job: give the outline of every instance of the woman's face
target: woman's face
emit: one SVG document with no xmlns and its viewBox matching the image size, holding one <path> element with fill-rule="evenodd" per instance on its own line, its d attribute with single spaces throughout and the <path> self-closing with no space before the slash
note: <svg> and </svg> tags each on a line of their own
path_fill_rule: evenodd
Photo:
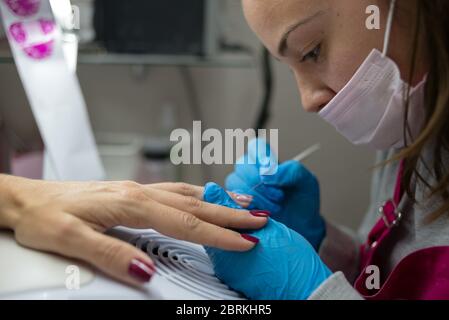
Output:
<svg viewBox="0 0 449 320">
<path fill-rule="evenodd" d="M 382 50 L 386 21 L 388 15 L 389 1 L 379 0 L 243 0 L 244 12 L 250 26 L 268 49 L 276 58 L 289 66 L 294 74 L 301 96 L 303 108 L 309 112 L 318 112 L 342 89 L 374 48 Z M 411 57 L 411 45 L 413 37 L 413 23 L 401 17 L 401 24 L 395 19 L 392 31 L 388 56 L 398 64 L 404 79 L 408 79 L 408 73 Z M 366 12 L 368 6 L 376 4 L 380 10 L 381 30 L 368 30 L 365 23 L 369 16 Z M 411 5 L 412 1 L 405 1 Z M 421 74 L 416 78 L 422 78 Z"/>
</svg>

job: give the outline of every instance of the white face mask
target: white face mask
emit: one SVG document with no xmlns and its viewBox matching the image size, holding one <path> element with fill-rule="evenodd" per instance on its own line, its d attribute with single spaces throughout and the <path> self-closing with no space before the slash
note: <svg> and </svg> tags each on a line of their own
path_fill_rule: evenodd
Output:
<svg viewBox="0 0 449 320">
<path fill-rule="evenodd" d="M 390 148 L 401 148 L 405 146 L 404 135 L 405 99 L 408 91 L 409 85 L 402 80 L 399 68 L 394 61 L 387 57 L 388 47 L 396 0 L 392 0 L 385 34 L 383 54 L 378 49 L 373 50 L 346 86 L 320 111 L 319 115 L 333 126 L 344 136 L 355 145 L 363 145 L 372 147 L 379 150 L 386 150 Z M 407 142 L 413 141 L 419 134 L 422 128 L 425 116 L 424 107 L 424 91 L 426 78 L 420 83 L 410 90 L 408 120 L 410 131 L 407 137 Z"/>
</svg>

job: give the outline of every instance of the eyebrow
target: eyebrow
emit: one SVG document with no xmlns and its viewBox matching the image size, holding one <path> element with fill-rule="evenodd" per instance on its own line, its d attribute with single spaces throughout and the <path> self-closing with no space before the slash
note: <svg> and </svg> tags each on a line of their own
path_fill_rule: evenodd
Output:
<svg viewBox="0 0 449 320">
<path fill-rule="evenodd" d="M 317 17 L 322 15 L 326 12 L 323 10 L 321 10 L 309 17 L 300 21 L 289 27 L 282 37 L 279 44 L 278 48 L 278 52 L 280 56 L 284 57 L 288 48 L 288 43 L 287 45 L 288 38 L 292 32 L 296 30 L 299 27 L 304 25 L 308 23 Z"/>
</svg>

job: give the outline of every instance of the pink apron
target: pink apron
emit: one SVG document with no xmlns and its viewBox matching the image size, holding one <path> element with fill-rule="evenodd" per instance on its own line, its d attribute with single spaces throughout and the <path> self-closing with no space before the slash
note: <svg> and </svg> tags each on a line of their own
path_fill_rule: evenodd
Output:
<svg viewBox="0 0 449 320">
<path fill-rule="evenodd" d="M 381 285 L 380 289 L 368 289 L 366 285 L 368 278 L 373 274 L 365 271 L 368 266 L 380 266 L 378 256 L 378 249 L 381 243 L 393 233 L 395 228 L 400 222 L 402 215 L 397 208 L 404 193 L 401 186 L 401 182 L 404 168 L 404 161 L 400 166 L 393 199 L 386 202 L 379 210 L 381 218 L 370 232 L 367 241 L 361 248 L 361 268 L 362 272 L 355 283 L 355 287 L 364 298 L 370 300 L 391 300 L 395 299 L 416 300 L 445 300 L 449 299 L 449 247 L 432 247 L 417 251 L 407 256 L 398 264 Z"/>
</svg>

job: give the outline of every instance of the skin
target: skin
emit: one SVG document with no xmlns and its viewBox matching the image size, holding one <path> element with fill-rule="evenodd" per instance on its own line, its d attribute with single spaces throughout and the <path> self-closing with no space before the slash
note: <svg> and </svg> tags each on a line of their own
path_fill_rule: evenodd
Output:
<svg viewBox="0 0 449 320">
<path fill-rule="evenodd" d="M 369 54 L 375 48 L 382 51 L 389 1 L 383 0 L 256 0 L 242 0 L 243 7 L 246 18 L 251 28 L 275 58 L 289 66 L 294 75 L 301 96 L 303 108 L 309 112 L 319 112 L 348 82 Z M 404 80 L 409 80 L 415 18 L 415 0 L 398 0 L 398 5 L 393 25 L 388 56 L 397 63 Z M 367 6 L 377 4 L 381 11 L 381 30 L 368 30 L 365 26 L 365 22 L 369 15 L 365 14 Z M 418 65 L 412 81 L 414 86 L 426 75 L 425 53 L 419 51 L 417 58 Z M 279 51 L 279 44 L 289 29 L 302 21 L 308 21 L 290 32 L 286 42 L 287 47 L 283 55 Z M 319 45 L 319 56 L 314 55 L 314 50 Z"/>
<path fill-rule="evenodd" d="M 84 261 L 113 277 L 129 284 L 139 286 L 142 280 L 134 277 L 128 273 L 129 265 L 136 259 L 154 267 L 153 263 L 148 256 L 131 245 L 103 234 L 107 230 L 118 225 L 141 229 L 154 229 L 168 236 L 226 250 L 246 251 L 252 249 L 256 243 L 244 239 L 239 233 L 229 229 L 259 229 L 267 223 L 267 217 L 257 217 L 245 210 L 235 210 L 202 202 L 203 188 L 183 183 L 170 183 L 147 185 L 141 185 L 134 182 L 51 182 L 25 179 L 6 175 L 0 175 L 0 229 L 9 229 L 14 231 L 17 242 L 26 247 L 54 253 Z"/>
<path fill-rule="evenodd" d="M 184 184 L 139 185 L 133 182 L 95 182 L 83 183 L 38 181 L 0 175 L 0 228 L 14 230 L 17 241 L 24 246 L 83 260 L 115 278 L 134 285 L 140 285 L 139 281 L 129 275 L 128 270 L 131 261 L 137 258 L 151 266 L 152 262 L 145 254 L 128 244 L 104 235 L 104 231 L 114 226 L 121 225 L 137 228 L 153 228 L 169 236 L 227 250 L 245 251 L 253 248 L 255 244 L 242 238 L 239 233 L 228 229 L 259 229 L 267 223 L 267 218 L 252 216 L 248 211 L 227 209 L 202 202 L 203 188 Z M 318 113 L 347 83 L 373 48 L 382 49 L 385 21 L 389 2 L 381 0 L 377 1 L 382 13 L 382 29 L 372 31 L 365 29 L 366 9 L 375 0 L 243 0 L 244 12 L 249 24 L 274 57 L 289 66 L 295 77 L 305 110 Z M 413 9 L 415 0 L 399 0 L 397 14 L 393 26 L 390 49 L 387 55 L 397 63 L 404 80 L 409 79 L 409 67 L 411 59 L 414 19 Z M 419 82 L 426 73 L 425 50 L 421 48 L 417 56 L 417 69 L 411 84 Z M 303 20 L 309 21 L 289 33 L 284 56 L 278 52 L 279 43 L 292 26 Z M 246 207 L 251 199 L 240 198 L 235 200 Z M 314 56 L 313 52 L 319 43 L 321 45 L 319 56 Z"/>
</svg>

